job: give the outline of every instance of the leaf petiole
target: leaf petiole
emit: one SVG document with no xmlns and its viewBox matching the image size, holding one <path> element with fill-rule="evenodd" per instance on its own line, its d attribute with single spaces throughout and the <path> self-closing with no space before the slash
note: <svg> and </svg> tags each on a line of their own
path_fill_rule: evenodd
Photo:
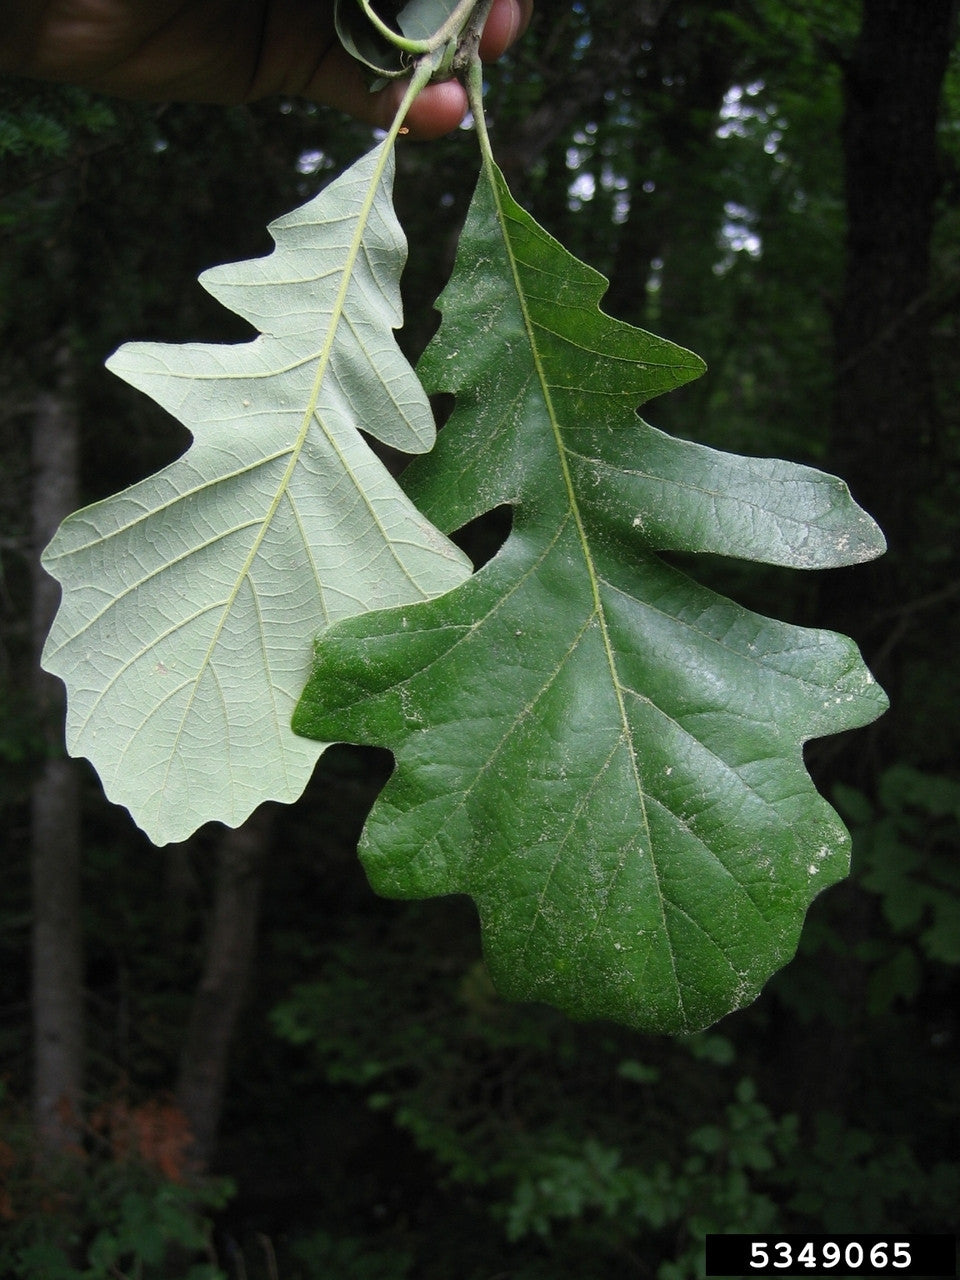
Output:
<svg viewBox="0 0 960 1280">
<path fill-rule="evenodd" d="M 470 110 L 474 119 L 482 164 L 488 175 L 495 162 L 485 116 L 483 94 L 483 69 L 478 50 L 479 36 L 482 31 L 482 23 L 476 34 L 476 43 L 468 62 L 465 82 Z M 478 8 L 485 8 L 487 13 L 492 6 L 492 0 L 485 0 Z M 486 19 L 486 13 L 482 13 L 482 19 Z"/>
<path fill-rule="evenodd" d="M 384 150 L 384 157 L 394 144 L 403 127 L 405 118 L 413 102 L 421 91 L 429 84 L 442 60 L 444 50 L 441 48 L 424 55 L 417 60 L 403 98 L 386 135 Z"/>
<path fill-rule="evenodd" d="M 384 22 L 375 11 L 368 0 L 357 0 L 367 18 L 374 27 L 389 43 L 407 53 L 420 54 L 430 52 L 434 46 L 431 40 L 413 40 L 406 37 Z"/>
</svg>

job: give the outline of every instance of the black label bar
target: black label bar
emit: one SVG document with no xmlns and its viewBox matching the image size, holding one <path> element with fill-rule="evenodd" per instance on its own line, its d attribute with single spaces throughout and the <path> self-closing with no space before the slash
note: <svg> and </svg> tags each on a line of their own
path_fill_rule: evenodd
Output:
<svg viewBox="0 0 960 1280">
<path fill-rule="evenodd" d="M 770 1276 L 793 1277 L 834 1276 L 838 1277 L 889 1276 L 951 1278 L 957 1276 L 957 1240 L 954 1235 L 864 1234 L 730 1234 L 706 1236 L 706 1275 L 730 1277 Z"/>
</svg>

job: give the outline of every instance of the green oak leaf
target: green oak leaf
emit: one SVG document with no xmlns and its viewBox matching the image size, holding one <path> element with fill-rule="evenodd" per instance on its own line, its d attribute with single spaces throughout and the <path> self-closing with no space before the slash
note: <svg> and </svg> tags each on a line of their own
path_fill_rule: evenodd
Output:
<svg viewBox="0 0 960 1280">
<path fill-rule="evenodd" d="M 436 432 L 426 394 L 396 344 L 393 331 L 401 322 L 399 280 L 407 246 L 392 208 L 393 152 L 385 144 L 363 158 L 313 200 L 270 226 L 277 247 L 265 258 L 215 268 L 201 277 L 206 290 L 261 331 L 254 341 L 233 345 L 129 343 L 110 359 L 109 368 L 180 418 L 195 438 L 185 455 L 158 474 L 67 519 L 44 554 L 43 565 L 63 585 L 63 599 L 44 651 L 43 665 L 67 683 L 69 752 L 90 757 L 111 800 L 124 804 L 155 843 L 180 840 L 210 818 L 236 826 L 264 799 L 294 800 L 301 793 L 324 746 L 295 737 L 288 722 L 309 670 L 312 639 L 325 624 L 368 609 L 428 598 L 461 582 L 470 570 L 466 558 L 418 513 L 360 435 L 359 427 L 394 447 L 415 453 L 430 448 Z"/>
<path fill-rule="evenodd" d="M 882 712 L 886 702 L 849 639 L 764 618 L 700 586 L 657 553 L 698 550 L 801 567 L 848 564 L 879 554 L 883 537 L 838 480 L 801 466 L 730 456 L 659 433 L 636 417 L 636 404 L 699 373 L 697 357 L 600 312 L 604 279 L 572 257 L 513 202 L 498 171 L 488 166 L 473 202 L 453 279 L 441 301 L 444 321 L 420 367 L 429 389 L 456 393 L 456 409 L 431 455 L 410 465 L 406 489 L 426 513 L 448 531 L 500 503 L 513 505 L 513 528 L 503 548 L 471 579 L 438 600 L 340 623 L 318 639 L 314 671 L 293 720 L 298 732 L 390 747 L 397 767 L 368 819 L 360 850 L 374 888 L 391 896 L 470 893 L 478 905 L 489 969 L 504 995 L 552 1002 L 576 1016 L 603 1016 L 658 1033 L 695 1031 L 755 997 L 768 976 L 791 956 L 811 897 L 846 873 L 848 834 L 805 772 L 801 744 L 812 737 L 864 724 Z"/>
</svg>

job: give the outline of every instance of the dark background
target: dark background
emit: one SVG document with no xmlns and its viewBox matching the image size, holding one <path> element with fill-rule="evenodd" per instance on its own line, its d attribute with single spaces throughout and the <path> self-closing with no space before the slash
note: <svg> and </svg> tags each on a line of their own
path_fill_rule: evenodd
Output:
<svg viewBox="0 0 960 1280">
<path fill-rule="evenodd" d="M 677 0 L 634 3 L 540 4 L 528 37 L 488 75 L 495 148 L 515 194 L 556 237 L 612 280 L 604 308 L 700 353 L 709 374 L 645 410 L 654 425 L 727 450 L 786 457 L 840 473 L 888 534 L 889 555 L 859 569 L 812 575 L 710 562 L 696 571 L 746 604 L 777 617 L 851 633 L 893 704 L 872 728 L 809 746 L 810 770 L 854 831 L 854 875 L 813 904 L 798 956 L 751 1007 L 690 1040 L 657 1039 L 500 1001 L 486 979 L 469 902 L 390 903 L 373 898 L 354 855 L 362 819 L 391 765 L 385 754 L 331 749 L 298 806 L 261 811 L 237 834 L 207 828 L 186 844 L 156 851 L 104 797 L 86 764 L 62 760 L 58 689 L 36 672 L 37 641 L 56 599 L 35 569 L 38 550 L 68 507 L 108 495 L 180 454 L 186 432 L 101 367 L 124 340 L 239 340 L 247 331 L 194 283 L 203 267 L 269 252 L 266 223 L 314 193 L 370 144 L 369 133 L 330 112 L 275 100 L 253 108 L 137 107 L 11 80 L 0 84 L 0 796 L 4 854 L 0 925 L 0 1276 L 77 1280 L 126 1276 L 306 1280 L 537 1280 L 698 1275 L 707 1231 L 954 1231 L 960 1202 L 957 975 L 960 961 L 960 692 L 957 557 L 960 510 L 960 83 L 955 0 Z M 401 147 L 396 201 L 411 243 L 404 348 L 415 357 L 429 336 L 476 171 L 474 140 L 464 129 L 443 143 Z M 470 532 L 473 554 L 490 554 L 503 532 L 497 518 Z"/>
</svg>

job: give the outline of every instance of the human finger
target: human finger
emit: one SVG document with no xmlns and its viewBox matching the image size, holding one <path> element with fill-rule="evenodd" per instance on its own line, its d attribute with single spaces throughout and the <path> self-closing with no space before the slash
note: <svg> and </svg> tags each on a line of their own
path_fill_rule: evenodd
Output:
<svg viewBox="0 0 960 1280">
<path fill-rule="evenodd" d="M 456 128 L 465 117 L 468 105 L 465 92 L 458 81 L 452 80 L 428 85 L 410 107 L 405 122 L 411 137 L 420 140 L 428 140 L 440 137 Z M 479 48 L 481 57 L 489 62 L 498 59 L 525 30 L 532 14 L 533 0 L 495 0 L 486 21 Z M 382 91 L 387 119 L 392 120 L 402 98 L 405 87 L 401 82 Z"/>
<path fill-rule="evenodd" d="M 335 107 L 363 122 L 384 129 L 389 128 L 406 92 L 406 81 L 394 81 L 376 93 L 370 93 L 366 75 L 359 64 L 337 43 L 330 50 L 304 91 L 307 97 Z M 404 124 L 411 137 L 421 140 L 431 140 L 448 134 L 461 123 L 467 113 L 467 96 L 457 79 L 426 85 L 409 109 Z M 499 57 L 525 29 L 532 11 L 532 0 L 495 0 L 486 24 L 480 46 L 481 56 L 489 61 Z"/>
<path fill-rule="evenodd" d="M 533 0 L 495 0 L 485 25 L 479 48 L 481 58 L 485 61 L 495 61 L 524 33 L 531 19 L 533 8 Z"/>
</svg>

